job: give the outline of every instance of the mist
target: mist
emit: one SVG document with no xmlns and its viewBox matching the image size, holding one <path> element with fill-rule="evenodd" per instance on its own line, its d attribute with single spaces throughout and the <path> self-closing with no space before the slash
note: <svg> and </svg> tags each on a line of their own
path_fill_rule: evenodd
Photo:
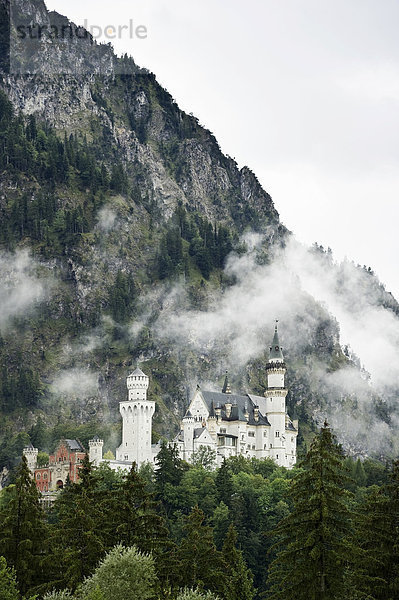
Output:
<svg viewBox="0 0 399 600">
<path fill-rule="evenodd" d="M 208 292 L 207 310 L 191 310 L 185 287 L 179 283 L 163 297 L 161 314 L 153 326 L 153 335 L 180 356 L 192 352 L 206 360 L 213 366 L 210 370 L 216 380 L 227 368 L 233 375 L 244 372 L 248 363 L 264 356 L 271 343 L 275 319 L 279 320 L 280 339 L 287 357 L 298 356 L 315 341 L 316 331 L 327 318 L 336 323 L 336 342 L 353 361 L 334 372 L 322 359 L 313 368 L 312 377 L 320 387 L 320 393 L 325 395 L 326 404 L 321 412 L 315 411 L 313 417 L 318 422 L 328 418 L 345 444 L 354 447 L 366 446 L 371 451 L 384 451 L 388 445 L 389 425 L 381 420 L 378 424 L 380 434 L 376 435 L 374 398 L 392 394 L 399 386 L 399 319 L 395 312 L 396 302 L 370 272 L 348 261 L 335 262 L 330 252 L 321 252 L 313 248 L 307 248 L 291 237 L 284 249 L 278 249 L 265 265 L 259 258 L 262 254 L 262 238 L 250 234 L 244 241 L 249 249 L 243 256 L 232 254 L 226 263 L 225 274 L 236 283 L 221 292 Z M 188 365 L 187 377 L 191 386 L 198 378 L 198 373 Z M 217 381 L 203 383 L 208 389 L 217 385 Z M 347 399 L 356 396 L 356 402 L 351 406 Z"/>
<path fill-rule="evenodd" d="M 39 274 L 40 267 L 26 250 L 19 250 L 14 254 L 3 252 L 0 255 L 0 303 L 1 307 L 0 316 L 0 329 L 4 329 L 9 326 L 13 318 L 24 316 L 32 312 L 37 306 L 41 302 L 49 296 L 52 286 L 52 282 L 47 271 L 44 276 Z"/>
</svg>

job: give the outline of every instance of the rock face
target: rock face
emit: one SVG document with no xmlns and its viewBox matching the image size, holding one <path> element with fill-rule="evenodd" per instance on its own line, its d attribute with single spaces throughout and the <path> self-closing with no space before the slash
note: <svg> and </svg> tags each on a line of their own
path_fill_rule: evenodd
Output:
<svg viewBox="0 0 399 600">
<path fill-rule="evenodd" d="M 41 0 L 13 0 L 12 5 L 12 20 L 10 73 L 3 78 L 3 84 L 16 109 L 27 115 L 35 115 L 62 131 L 82 134 L 101 139 L 106 135 L 119 150 L 119 158 L 126 166 L 132 178 L 137 177 L 137 172 L 144 173 L 140 180 L 141 194 L 150 197 L 165 218 L 169 217 L 178 201 L 202 212 L 210 219 L 233 223 L 241 230 L 248 226 L 278 226 L 278 214 L 269 195 L 261 188 L 254 175 L 246 168 L 240 171 L 233 160 L 223 155 L 213 135 L 199 125 L 197 119 L 182 112 L 167 92 L 160 87 L 151 73 L 137 67 L 131 58 L 117 58 L 109 45 L 97 44 L 88 33 L 78 28 L 66 18 L 54 12 L 49 13 Z M 16 30 L 22 26 L 36 32 L 41 28 L 41 39 L 21 39 Z M 60 37 L 62 29 L 73 34 Z"/>
<path fill-rule="evenodd" d="M 206 381 L 215 380 L 225 370 L 223 349 L 194 353 L 188 346 L 175 352 L 171 345 L 154 338 L 152 326 L 165 306 L 205 311 L 215 290 L 222 296 L 235 279 L 222 271 L 220 262 L 208 280 L 192 257 L 198 249 L 199 230 L 205 221 L 203 236 L 214 237 L 220 224 L 234 237 L 238 254 L 246 249 L 236 241 L 247 231 L 261 233 L 263 241 L 260 263 L 267 264 L 275 248 L 283 246 L 289 238 L 270 197 L 247 166 L 240 170 L 234 160 L 223 154 L 213 134 L 201 126 L 196 118 L 181 111 L 169 93 L 158 84 L 153 74 L 137 66 L 131 57 L 117 58 L 109 45 L 99 45 L 64 16 L 47 10 L 42 0 L 12 0 L 12 21 L 8 21 L 9 0 L 0 0 L 0 85 L 28 129 L 40 123 L 43 141 L 33 148 L 28 137 L 25 154 L 44 156 L 38 166 L 45 172 L 56 169 L 50 152 L 59 144 L 80 155 L 67 162 L 65 179 L 43 178 L 19 162 L 15 170 L 5 168 L 0 174 L 0 218 L 10 236 L 3 236 L 2 248 L 12 256 L 17 247 L 28 248 L 34 257 L 29 281 L 46 279 L 45 290 L 52 288 L 35 310 L 0 331 L 0 366 L 7 365 L 1 373 L 7 384 L 0 388 L 0 411 L 9 416 L 0 425 L 0 468 L 10 460 L 2 445 L 10 431 L 21 432 L 36 426 L 39 413 L 49 428 L 60 422 L 96 422 L 91 438 L 102 421 L 118 422 L 117 407 L 125 392 L 123 382 L 132 359 L 146 361 L 146 371 L 152 375 L 149 394 L 158 403 L 153 425 L 157 434 L 173 435 L 188 399 L 189 372 Z M 287 403 L 291 415 L 300 417 L 305 438 L 325 404 L 318 374 L 319 364 L 331 370 L 353 366 L 354 361 L 341 353 L 338 322 L 312 299 L 306 307 L 315 324 L 296 356 L 294 347 L 288 363 L 291 393 Z M 236 374 L 236 386 L 241 389 L 243 377 L 251 390 L 262 396 L 266 354 Z M 161 276 L 154 267 L 173 227 L 178 239 L 169 238 L 171 254 L 184 259 L 178 274 Z M 116 185 L 93 188 L 91 182 L 94 167 Z M 42 35 L 30 41 L 18 36 L 18 27 L 42 28 Z M 394 300 L 381 293 L 381 304 L 399 312 Z M 184 207 L 191 224 L 176 221 L 179 208 Z M 74 32 L 72 36 L 51 35 L 63 29 Z M 128 317 L 119 321 L 109 306 L 119 314 L 125 310 Z M 29 400 L 25 392 L 27 380 L 34 392 Z M 46 138 L 44 131 L 55 128 L 56 136 Z M 76 179 L 86 173 L 86 180 L 78 186 Z M 183 237 L 183 228 L 191 228 L 190 236 Z M 111 448 L 120 443 L 116 432 Z M 21 363 L 31 368 L 21 374 Z"/>
</svg>

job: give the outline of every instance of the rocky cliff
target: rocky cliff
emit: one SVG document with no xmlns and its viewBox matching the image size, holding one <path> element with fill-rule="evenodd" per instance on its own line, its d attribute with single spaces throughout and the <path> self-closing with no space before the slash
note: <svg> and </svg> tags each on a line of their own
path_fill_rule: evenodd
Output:
<svg viewBox="0 0 399 600">
<path fill-rule="evenodd" d="M 126 371 L 137 359 L 152 377 L 151 394 L 157 401 L 155 435 L 174 432 L 192 386 L 199 381 L 215 387 L 227 366 L 231 368 L 234 386 L 262 393 L 267 349 L 275 315 L 284 321 L 291 387 L 289 406 L 292 416 L 302 418 L 302 441 L 308 438 L 316 422 L 328 414 L 342 424 L 341 408 L 354 418 L 355 406 L 362 402 L 362 423 L 366 428 L 376 415 L 388 430 L 385 448 L 362 441 L 362 432 L 342 430 L 342 439 L 355 454 L 390 452 L 393 430 L 390 403 L 367 387 L 358 359 L 341 345 L 338 320 L 292 277 L 291 237 L 281 222 L 271 198 L 248 168 L 239 168 L 233 159 L 223 154 L 214 136 L 193 116 L 184 113 L 151 73 L 137 66 L 131 57 L 116 57 L 109 45 L 100 45 L 60 14 L 48 12 L 42 0 L 13 0 L 10 58 L 6 57 L 8 28 L 2 29 L 3 54 L 1 87 L 5 95 L 0 104 L 0 138 L 2 142 L 0 185 L 3 305 L 8 307 L 0 321 L 2 439 L 0 467 L 12 461 L 29 432 L 32 440 L 46 450 L 55 438 L 77 427 L 83 440 L 102 427 L 109 449 L 115 445 L 118 435 L 117 403 L 124 393 Z M 364 287 L 393 315 L 398 305 L 370 275 Z M 42 36 L 28 44 L 18 37 L 18 27 L 42 27 Z M 338 372 L 351 373 L 354 392 L 348 390 L 328 375 Z M 51 37 L 51 31 L 72 28 L 81 35 Z M 334 272 L 330 259 L 319 252 L 324 272 Z M 2 11 L 10 11 L 8 2 L 1 0 Z M 350 284 L 344 289 L 347 300 Z"/>
</svg>

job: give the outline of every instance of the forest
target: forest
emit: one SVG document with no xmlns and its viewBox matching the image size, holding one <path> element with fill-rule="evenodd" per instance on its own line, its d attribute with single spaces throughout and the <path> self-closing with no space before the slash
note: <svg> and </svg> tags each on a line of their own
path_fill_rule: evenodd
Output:
<svg viewBox="0 0 399 600">
<path fill-rule="evenodd" d="M 51 507 L 43 506 L 24 457 L 14 471 L 13 482 L 0 495 L 0 597 L 5 600 L 29 599 L 64 600 L 152 599 L 157 600 L 275 600 L 308 599 L 332 600 L 347 599 L 394 600 L 399 595 L 399 463 L 386 464 L 370 459 L 360 462 L 345 456 L 326 422 L 315 436 L 309 450 L 298 465 L 290 471 L 277 465 L 270 459 L 246 459 L 241 456 L 228 458 L 216 470 L 213 455 L 204 448 L 197 452 L 189 465 L 179 458 L 176 448 L 163 441 L 155 469 L 145 463 L 138 472 L 134 465 L 129 473 L 114 472 L 106 464 L 96 468 L 85 457 L 81 466 L 79 483 L 67 483 Z"/>
</svg>

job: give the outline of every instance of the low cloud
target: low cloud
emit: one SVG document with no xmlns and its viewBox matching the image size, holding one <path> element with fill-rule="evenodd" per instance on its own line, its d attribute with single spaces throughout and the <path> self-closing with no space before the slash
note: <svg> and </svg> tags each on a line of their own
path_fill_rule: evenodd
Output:
<svg viewBox="0 0 399 600">
<path fill-rule="evenodd" d="M 71 399 L 86 399 L 98 395 L 99 388 L 98 383 L 98 374 L 91 371 L 78 368 L 74 368 L 61 371 L 56 374 L 50 386 L 53 394 Z"/>
<path fill-rule="evenodd" d="M 32 312 L 37 305 L 48 297 L 51 290 L 51 280 L 48 275 L 41 277 L 38 275 L 39 266 L 30 255 L 27 251 L 18 251 L 14 254 L 4 252 L 0 254 L 0 328 L 5 328 L 14 317 L 20 317 Z"/>
<path fill-rule="evenodd" d="M 222 292 L 209 292 L 207 310 L 188 310 L 187 292 L 178 284 L 163 300 L 161 313 L 153 328 L 153 335 L 166 344 L 177 354 L 186 355 L 190 352 L 206 358 L 212 367 L 215 378 L 226 368 L 235 373 L 241 372 L 249 362 L 262 356 L 270 344 L 275 318 L 280 320 L 281 341 L 288 354 L 297 356 L 317 338 L 316 331 L 325 320 L 338 321 L 335 338 L 344 346 L 349 346 L 349 352 L 359 358 L 362 369 L 350 367 L 331 373 L 328 365 L 321 360 L 314 377 L 320 384 L 320 393 L 325 394 L 326 406 L 323 410 L 340 433 L 341 439 L 354 448 L 362 445 L 373 451 L 386 449 L 389 445 L 388 436 L 389 427 L 384 421 L 378 421 L 379 435 L 375 437 L 375 397 L 389 395 L 399 387 L 399 319 L 393 310 L 383 307 L 381 302 L 390 300 L 384 289 L 369 272 L 347 261 L 335 263 L 330 255 L 303 246 L 294 239 L 290 240 L 285 248 L 277 252 L 269 264 L 259 264 L 260 241 L 257 236 L 246 239 L 250 251 L 243 256 L 231 255 L 225 269 L 227 275 L 234 278 L 236 283 Z M 187 377 L 194 380 L 198 375 L 189 363 Z M 350 397 L 356 395 L 355 408 L 350 405 Z"/>
<path fill-rule="evenodd" d="M 110 207 L 106 206 L 99 211 L 98 216 L 98 225 L 99 229 L 107 233 L 111 231 L 115 227 L 117 219 L 117 215 Z"/>
</svg>

